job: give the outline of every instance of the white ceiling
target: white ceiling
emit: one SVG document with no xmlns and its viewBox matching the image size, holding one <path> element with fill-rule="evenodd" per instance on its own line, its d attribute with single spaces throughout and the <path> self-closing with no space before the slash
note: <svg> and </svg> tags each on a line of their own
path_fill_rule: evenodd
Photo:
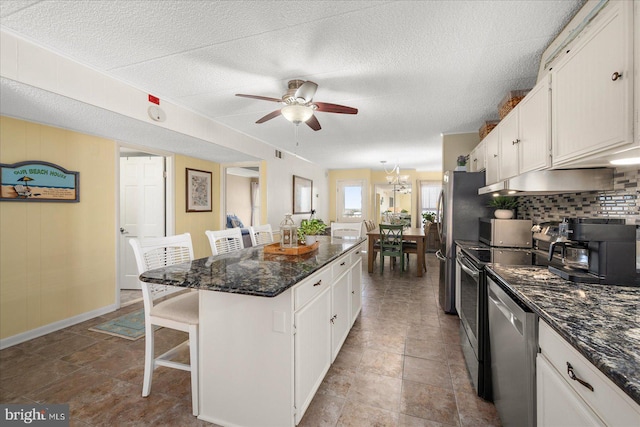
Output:
<svg viewBox="0 0 640 427">
<path fill-rule="evenodd" d="M 476 132 L 484 120 L 497 119 L 497 105 L 508 90 L 528 88 L 535 84 L 541 53 L 582 5 L 584 0 L 466 1 L 246 1 L 1 1 L 0 6 L 0 27 L 56 51 L 164 99 L 169 100 L 283 150 L 293 152 L 326 168 L 380 168 L 380 159 L 399 162 L 402 168 L 441 170 L 441 133 Z M 285 92 L 288 79 L 314 80 L 320 86 L 313 100 L 352 106 L 359 109 L 358 116 L 316 112 L 323 129 L 316 132 L 302 124 L 296 140 L 295 126 L 280 116 L 261 125 L 254 121 L 277 108 L 279 104 L 233 96 L 240 92 L 278 98 Z M 15 116 L 12 108 L 29 110 L 28 90 L 13 90 L 24 94 L 2 104 L 2 113 Z M 52 102 L 53 111 L 43 111 L 50 123 L 59 115 L 61 127 L 69 114 Z M 139 135 L 127 135 L 123 125 L 118 139 L 134 143 Z M 104 129 L 83 129 L 103 136 Z M 7 81 L 3 78 L 3 99 Z M 29 118 L 37 121 L 32 110 Z"/>
</svg>

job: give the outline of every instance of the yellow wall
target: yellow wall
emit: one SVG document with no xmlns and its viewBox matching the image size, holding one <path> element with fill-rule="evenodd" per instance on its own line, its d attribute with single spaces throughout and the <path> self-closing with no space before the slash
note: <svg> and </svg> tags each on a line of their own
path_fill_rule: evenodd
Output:
<svg viewBox="0 0 640 427">
<path fill-rule="evenodd" d="M 176 188 L 175 203 L 175 234 L 179 234 L 187 232 L 191 233 L 195 257 L 200 258 L 212 255 L 209 243 L 205 233 L 206 230 L 218 230 L 225 227 L 221 221 L 220 212 L 220 208 L 218 204 L 221 199 L 220 186 L 220 164 L 214 162 L 177 155 L 175 157 L 175 184 Z M 186 168 L 212 172 L 212 199 L 213 201 L 212 212 L 186 212 L 185 188 L 186 184 Z"/>
<path fill-rule="evenodd" d="M 5 338 L 115 303 L 116 256 L 116 195 L 115 163 L 117 148 L 113 141 L 0 116 L 0 163 L 10 164 L 28 160 L 38 160 L 54 163 L 68 170 L 80 172 L 80 203 L 26 202 L 0 202 L 0 338 Z"/>
<path fill-rule="evenodd" d="M 347 170 L 329 170 L 329 221 L 335 221 L 337 216 L 337 182 L 341 180 L 366 180 L 367 189 L 366 202 L 368 207 L 367 212 L 367 219 L 378 220 L 374 218 L 375 190 L 375 184 L 387 184 L 386 176 L 389 175 L 383 171 L 367 169 L 351 169 Z M 411 214 L 415 215 L 417 204 L 417 190 L 418 180 L 425 180 L 442 181 L 442 172 L 418 172 L 414 170 L 407 170 L 401 169 L 401 175 L 409 175 L 409 180 L 412 184 L 411 203 Z"/>
</svg>

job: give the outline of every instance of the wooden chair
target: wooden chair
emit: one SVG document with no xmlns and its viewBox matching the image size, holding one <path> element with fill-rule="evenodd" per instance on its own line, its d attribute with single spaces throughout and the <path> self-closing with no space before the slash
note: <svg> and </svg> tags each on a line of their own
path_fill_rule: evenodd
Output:
<svg viewBox="0 0 640 427">
<path fill-rule="evenodd" d="M 400 261 L 401 271 L 404 271 L 403 233 L 403 225 L 391 225 L 379 224 L 380 238 L 380 253 L 381 257 L 380 272 L 383 273 L 384 265 L 384 257 L 386 256 L 393 257 L 393 264 L 395 264 L 395 259 L 399 257 Z"/>
<path fill-rule="evenodd" d="M 331 235 L 332 239 L 335 238 L 354 238 L 352 239 L 360 238 L 362 234 L 362 222 L 352 223 L 348 223 L 332 222 L 331 225 Z"/>
<path fill-rule="evenodd" d="M 417 246 L 417 242 L 403 242 L 403 250 L 406 255 L 407 253 L 407 266 L 409 261 L 409 254 L 416 254 L 416 256 L 423 256 L 423 269 L 426 273 L 427 269 L 426 262 L 426 245 L 422 254 L 418 254 Z M 431 224 L 428 224 L 425 228 L 425 236 L 428 234 Z"/>
<path fill-rule="evenodd" d="M 198 383 L 198 337 L 199 315 L 199 291 L 187 291 L 183 288 L 175 286 L 159 285 L 140 281 L 143 296 L 145 320 L 145 355 L 142 397 L 150 395 L 153 371 L 159 366 L 163 366 L 191 372 L 192 413 L 196 417 L 199 412 Z M 190 234 L 186 233 L 181 235 L 140 240 L 134 238 L 129 241 L 133 249 L 139 274 L 149 270 L 177 264 L 186 263 L 194 259 L 194 254 Z M 186 332 L 190 335 L 188 340 L 159 356 L 154 358 L 154 326 L 160 326 Z M 171 360 L 184 346 L 188 346 L 190 354 L 190 364 L 185 364 Z M 165 298 L 160 302 L 155 304 L 155 300 Z M 181 291 L 179 295 L 169 296 Z"/>
<path fill-rule="evenodd" d="M 252 245 L 253 246 L 269 244 L 274 242 L 271 224 L 266 224 L 264 225 L 254 226 L 250 227 L 250 234 Z"/>
<path fill-rule="evenodd" d="M 208 237 L 213 255 L 217 255 L 236 251 L 244 248 L 242 233 L 240 228 L 231 228 L 231 229 L 212 231 L 208 230 L 204 232 Z"/>
</svg>

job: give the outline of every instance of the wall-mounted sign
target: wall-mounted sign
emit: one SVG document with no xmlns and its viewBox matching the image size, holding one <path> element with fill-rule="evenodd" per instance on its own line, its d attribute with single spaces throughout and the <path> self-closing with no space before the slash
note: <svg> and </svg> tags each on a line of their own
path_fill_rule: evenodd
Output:
<svg viewBox="0 0 640 427">
<path fill-rule="evenodd" d="M 1 182 L 0 201 L 79 202 L 79 172 L 73 172 L 51 163 L 39 161 L 26 161 L 13 164 L 0 164 L 0 178 Z"/>
</svg>

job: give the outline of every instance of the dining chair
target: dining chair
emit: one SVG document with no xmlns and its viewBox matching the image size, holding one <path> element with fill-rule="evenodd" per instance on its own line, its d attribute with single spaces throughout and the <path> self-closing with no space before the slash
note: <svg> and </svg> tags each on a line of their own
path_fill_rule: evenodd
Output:
<svg viewBox="0 0 640 427">
<path fill-rule="evenodd" d="M 145 324 L 145 358 L 142 397 L 150 395 L 153 372 L 158 366 L 162 366 L 191 372 L 192 414 L 197 417 L 199 410 L 198 383 L 198 337 L 199 315 L 199 291 L 187 291 L 179 286 L 160 285 L 140 281 L 143 297 Z M 194 259 L 194 254 L 190 233 L 167 237 L 149 238 L 140 240 L 135 238 L 128 240 L 134 252 L 139 275 L 149 270 L 188 262 Z M 158 326 L 188 332 L 189 339 L 155 358 L 154 339 L 154 326 Z M 186 364 L 172 360 L 185 346 L 189 346 L 190 363 Z"/>
<path fill-rule="evenodd" d="M 394 264 L 396 258 L 400 258 L 401 271 L 404 271 L 403 233 L 403 225 L 395 225 L 379 224 L 380 238 L 380 253 L 381 257 L 380 268 L 380 272 L 383 273 L 384 267 L 384 256 L 392 257 Z"/>
<path fill-rule="evenodd" d="M 422 255 L 423 259 L 423 269 L 425 273 L 427 271 L 426 254 L 426 243 L 425 245 L 423 253 L 420 255 L 417 248 L 418 247 L 417 242 L 409 241 L 405 241 L 403 244 L 403 250 L 406 255 L 407 253 L 407 268 L 409 261 L 409 254 L 416 254 L 417 257 Z M 430 228 L 432 224 L 427 224 L 424 229 L 425 231 L 425 236 L 427 236 Z"/>
<path fill-rule="evenodd" d="M 360 238 L 362 233 L 362 222 L 353 223 L 335 222 L 331 222 L 331 238 Z"/>
<path fill-rule="evenodd" d="M 270 224 L 264 224 L 250 227 L 250 234 L 252 246 L 274 243 L 272 228 Z"/>
<path fill-rule="evenodd" d="M 208 236 L 213 256 L 240 250 L 244 248 L 242 233 L 240 228 L 230 228 L 232 229 L 218 230 L 214 231 L 208 230 L 204 232 Z"/>
</svg>

